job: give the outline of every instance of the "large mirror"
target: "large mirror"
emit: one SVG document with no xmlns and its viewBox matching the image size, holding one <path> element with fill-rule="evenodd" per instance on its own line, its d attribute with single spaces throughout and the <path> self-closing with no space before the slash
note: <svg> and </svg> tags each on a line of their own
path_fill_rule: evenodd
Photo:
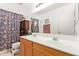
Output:
<svg viewBox="0 0 79 59">
<path fill-rule="evenodd" d="M 52 7 L 51 10 L 49 7 L 47 11 L 47 9 L 45 10 L 43 10 L 39 12 L 36 13 L 38 14 L 33 14 L 34 17 L 37 18 L 37 20 L 36 19 L 32 19 L 32 20 L 36 20 L 36 21 L 35 23 L 36 25 L 36 22 L 40 24 L 39 29 L 37 32 L 39 31 L 39 33 L 43 33 L 43 24 L 44 26 L 46 21 L 44 20 L 48 19 L 49 23 L 47 24 L 50 24 L 50 29 L 51 33 L 50 31 L 51 34 L 56 34 L 69 35 L 76 35 L 76 27 L 75 29 L 76 25 L 77 15 L 78 17 L 77 12 L 78 14 L 77 5 L 78 4 L 73 3 L 69 4 L 64 3 L 62 4 L 61 2 L 59 5 L 58 3 L 56 7 Z M 37 22 L 37 21 L 39 18 L 39 21 Z M 36 16 L 34 16 L 34 15 L 35 15 Z M 38 26 L 37 25 L 37 27 L 38 27 Z"/>
</svg>

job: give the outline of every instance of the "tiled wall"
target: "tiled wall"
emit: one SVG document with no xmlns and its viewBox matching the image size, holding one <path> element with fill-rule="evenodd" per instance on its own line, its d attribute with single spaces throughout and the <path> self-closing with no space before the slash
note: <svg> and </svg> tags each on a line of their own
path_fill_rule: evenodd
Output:
<svg viewBox="0 0 79 59">
<path fill-rule="evenodd" d="M 0 51 L 2 49 L 6 49 L 11 47 L 12 45 L 11 44 L 17 41 L 19 41 L 19 33 L 20 25 L 20 21 L 22 17 L 22 15 L 21 15 L 7 11 L 6 10 L 0 9 Z"/>
</svg>

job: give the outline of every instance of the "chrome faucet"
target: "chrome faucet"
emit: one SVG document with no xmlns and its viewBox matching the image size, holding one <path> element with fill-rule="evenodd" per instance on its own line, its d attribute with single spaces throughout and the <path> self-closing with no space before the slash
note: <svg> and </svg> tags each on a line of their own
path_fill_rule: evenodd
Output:
<svg viewBox="0 0 79 59">
<path fill-rule="evenodd" d="M 53 40 L 57 41 L 59 39 L 57 37 L 53 37 Z"/>
</svg>

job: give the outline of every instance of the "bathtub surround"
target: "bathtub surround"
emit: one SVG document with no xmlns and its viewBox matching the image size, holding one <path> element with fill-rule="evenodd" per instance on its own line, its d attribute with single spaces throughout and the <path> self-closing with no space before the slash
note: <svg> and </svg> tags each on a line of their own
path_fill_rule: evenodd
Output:
<svg viewBox="0 0 79 59">
<path fill-rule="evenodd" d="M 0 10 L 0 50 L 11 48 L 12 44 L 13 43 L 19 41 L 19 34 L 20 32 L 19 33 L 20 29 L 19 31 L 20 27 L 20 21 L 22 17 L 22 15 L 11 12 L 1 9 Z"/>
</svg>

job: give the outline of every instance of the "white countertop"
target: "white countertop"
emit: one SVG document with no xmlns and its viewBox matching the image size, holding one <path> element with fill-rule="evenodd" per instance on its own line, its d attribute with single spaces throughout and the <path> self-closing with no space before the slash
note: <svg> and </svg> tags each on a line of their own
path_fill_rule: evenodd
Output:
<svg viewBox="0 0 79 59">
<path fill-rule="evenodd" d="M 52 38 L 51 37 L 48 37 L 47 36 L 45 37 L 45 36 L 36 35 L 36 37 L 33 36 L 33 35 L 28 35 L 28 36 L 21 36 L 21 38 L 25 38 L 31 41 L 36 42 L 36 43 L 40 43 L 40 44 L 50 47 L 50 48 L 54 48 L 64 52 L 63 51 L 74 55 L 79 55 L 79 44 L 78 41 L 75 40 L 76 38 L 72 36 L 68 36 L 67 37 L 66 36 L 61 38 L 61 37 L 60 38 L 59 37 L 57 41 L 53 40 L 53 37 Z M 68 39 L 73 39 L 72 41 L 71 40 L 68 40 Z M 63 40 L 64 39 L 64 40 Z M 67 40 L 66 39 L 67 39 Z"/>
</svg>

